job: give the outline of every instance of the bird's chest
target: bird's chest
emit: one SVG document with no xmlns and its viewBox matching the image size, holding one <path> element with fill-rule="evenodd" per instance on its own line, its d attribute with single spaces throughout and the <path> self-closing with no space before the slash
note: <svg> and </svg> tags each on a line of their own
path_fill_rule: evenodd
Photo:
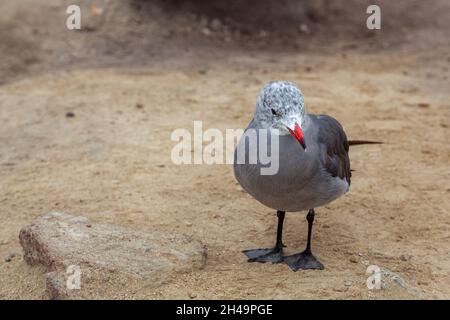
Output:
<svg viewBox="0 0 450 320">
<path fill-rule="evenodd" d="M 297 141 L 290 136 L 286 137 L 281 136 L 280 139 L 280 147 L 277 152 L 272 153 L 268 165 L 265 157 L 258 152 L 257 163 L 253 164 L 247 163 L 235 166 L 237 179 L 247 191 L 259 200 L 262 198 L 281 199 L 285 197 L 290 197 L 295 194 L 301 193 L 303 189 L 308 188 L 308 184 L 312 181 L 318 169 L 319 161 L 316 157 L 317 153 L 313 146 L 305 151 Z"/>
</svg>

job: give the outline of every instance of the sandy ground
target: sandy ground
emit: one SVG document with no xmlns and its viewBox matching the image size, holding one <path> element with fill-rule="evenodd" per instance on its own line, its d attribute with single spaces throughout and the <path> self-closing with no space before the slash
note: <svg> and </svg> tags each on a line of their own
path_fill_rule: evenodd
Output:
<svg viewBox="0 0 450 320">
<path fill-rule="evenodd" d="M 407 36 L 390 35 L 385 39 L 345 37 L 325 48 L 313 43 L 310 48 L 264 51 L 257 49 L 265 43 L 256 41 L 252 50 L 242 50 L 240 35 L 224 50 L 217 40 L 202 40 L 202 32 L 191 35 L 198 45 L 176 55 L 176 44 L 185 43 L 177 30 L 163 50 L 155 47 L 144 63 L 138 64 L 144 53 L 137 49 L 123 55 L 131 60 L 118 64 L 122 57 L 99 50 L 86 57 L 65 57 L 68 48 L 57 51 L 60 39 L 48 39 L 52 27 L 38 29 L 46 35 L 38 39 L 13 24 L 14 14 L 0 19 L 2 39 L 13 39 L 25 46 L 21 49 L 2 41 L 4 61 L 0 66 L 0 204 L 0 298 L 45 298 L 45 277 L 40 268 L 27 266 L 22 259 L 18 237 L 19 229 L 40 215 L 53 210 L 84 215 L 96 221 L 111 222 L 131 227 L 189 234 L 204 242 L 209 250 L 205 269 L 178 276 L 157 290 L 134 284 L 129 298 L 169 298 L 358 299 L 379 298 L 450 299 L 450 103 L 450 44 L 437 26 L 415 30 Z M 351 190 L 346 196 L 316 211 L 313 249 L 326 270 L 291 272 L 286 265 L 248 264 L 240 250 L 271 245 L 275 236 L 276 218 L 274 213 L 245 194 L 235 180 L 230 165 L 173 165 L 169 156 L 175 143 L 170 140 L 171 132 L 179 127 L 193 131 L 193 120 L 202 120 L 205 128 L 244 128 L 251 119 L 256 98 L 262 85 L 271 79 L 288 79 L 302 87 L 309 113 L 329 113 L 342 123 L 350 139 L 368 139 L 385 141 L 383 145 L 352 147 L 350 155 L 354 171 Z M 288 213 L 285 225 L 285 239 L 287 254 L 302 250 L 306 240 L 306 222 L 304 213 Z M 392 281 L 384 290 L 367 290 L 367 265 L 377 265 L 401 276 L 403 287 Z M 1 9 L 17 14 L 19 4 L 6 0 Z M 93 32 L 76 36 L 90 45 L 99 35 Z M 52 9 L 59 15 L 64 1 Z M 9 262 L 3 261 L 10 253 L 18 254 Z M 68 66 L 56 61 L 59 52 Z M 104 297 L 118 297 L 114 292 L 105 292 Z M 214 43 L 217 50 L 204 51 Z M 327 37 L 318 30 L 317 39 Z"/>
</svg>

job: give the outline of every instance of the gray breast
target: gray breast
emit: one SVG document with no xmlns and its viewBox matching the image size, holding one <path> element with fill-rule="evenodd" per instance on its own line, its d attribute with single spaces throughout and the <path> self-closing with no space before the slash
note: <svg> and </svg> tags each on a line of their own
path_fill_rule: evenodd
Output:
<svg viewBox="0 0 450 320">
<path fill-rule="evenodd" d="M 261 175 L 261 168 L 266 166 L 261 164 L 259 152 L 259 136 L 258 143 L 249 144 L 247 149 L 238 147 L 235 152 L 234 174 L 237 180 L 246 191 L 261 203 L 273 209 L 293 212 L 305 210 L 321 206 L 334 200 L 343 194 L 348 190 L 348 184 L 346 180 L 339 177 L 334 177 L 327 172 L 320 161 L 321 145 L 317 143 L 318 128 L 310 126 L 305 129 L 305 142 L 307 147 L 306 152 L 292 135 L 279 135 L 279 168 L 277 173 L 272 175 Z M 246 163 L 242 164 L 236 163 L 238 150 L 245 150 L 252 153 L 256 147 L 258 158 L 257 164 Z M 245 134 L 239 144 L 245 143 Z M 271 143 L 268 138 L 269 148 Z"/>
</svg>

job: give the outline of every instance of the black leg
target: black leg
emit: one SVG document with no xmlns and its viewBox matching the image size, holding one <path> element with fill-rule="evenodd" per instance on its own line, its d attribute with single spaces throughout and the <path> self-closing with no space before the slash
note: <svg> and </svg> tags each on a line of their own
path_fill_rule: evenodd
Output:
<svg viewBox="0 0 450 320">
<path fill-rule="evenodd" d="M 308 234 L 307 245 L 304 251 L 300 253 L 289 256 L 283 258 L 283 261 L 294 271 L 301 269 L 316 269 L 323 270 L 324 268 L 323 264 L 318 261 L 313 255 L 311 251 L 311 246 L 312 228 L 315 214 L 314 209 L 310 209 L 307 214 L 308 228 Z"/>
<path fill-rule="evenodd" d="M 243 252 L 248 258 L 248 262 L 262 262 L 260 263 L 268 262 L 277 263 L 282 262 L 282 252 L 284 246 L 282 242 L 282 238 L 283 224 L 285 216 L 285 211 L 277 211 L 278 223 L 276 241 L 275 247 L 273 248 L 258 249 L 244 250 Z"/>
<path fill-rule="evenodd" d="M 314 209 L 310 209 L 307 214 L 308 228 L 307 245 L 305 251 L 306 252 L 311 253 L 311 247 L 312 229 L 313 223 L 314 221 L 315 213 Z"/>
</svg>

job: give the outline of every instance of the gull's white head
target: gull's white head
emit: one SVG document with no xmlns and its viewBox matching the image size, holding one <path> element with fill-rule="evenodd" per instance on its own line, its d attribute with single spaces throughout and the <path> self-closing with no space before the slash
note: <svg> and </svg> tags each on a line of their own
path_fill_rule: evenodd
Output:
<svg viewBox="0 0 450 320">
<path fill-rule="evenodd" d="M 278 129 L 281 134 L 292 134 L 305 149 L 303 137 L 303 130 L 305 122 L 305 116 L 304 97 L 300 90 L 292 83 L 288 81 L 271 81 L 263 87 L 256 103 L 255 120 L 261 128 L 272 129 Z"/>
</svg>

